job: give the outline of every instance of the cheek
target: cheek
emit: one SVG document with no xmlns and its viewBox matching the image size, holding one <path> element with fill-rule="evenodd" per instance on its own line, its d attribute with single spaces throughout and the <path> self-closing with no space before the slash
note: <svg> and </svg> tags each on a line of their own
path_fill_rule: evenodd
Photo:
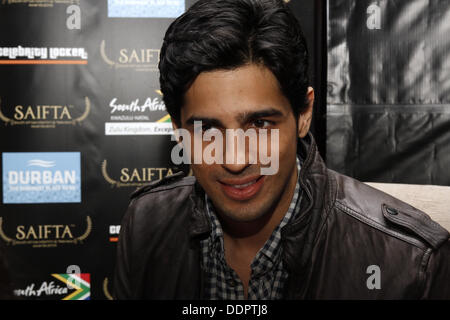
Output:
<svg viewBox="0 0 450 320">
<path fill-rule="evenodd" d="M 191 167 L 192 171 L 194 175 L 197 179 L 197 180 L 201 180 L 205 174 L 204 169 L 203 167 L 202 169 L 202 165 L 197 165 L 193 163 L 192 162 Z"/>
<path fill-rule="evenodd" d="M 296 154 L 297 146 L 297 134 L 296 130 L 295 123 L 291 123 L 293 124 L 284 127 L 279 130 L 279 141 L 278 145 L 280 162 L 287 162 L 291 161 L 291 157 Z"/>
<path fill-rule="evenodd" d="M 191 164 L 191 167 L 193 174 L 201 185 L 203 186 L 207 186 L 207 185 L 212 183 L 213 181 L 213 169 L 211 165 L 200 164 Z"/>
</svg>

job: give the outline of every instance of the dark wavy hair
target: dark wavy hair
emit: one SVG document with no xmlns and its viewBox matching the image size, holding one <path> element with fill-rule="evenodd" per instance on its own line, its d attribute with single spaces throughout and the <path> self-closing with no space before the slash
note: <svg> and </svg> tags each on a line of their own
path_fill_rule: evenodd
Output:
<svg viewBox="0 0 450 320">
<path fill-rule="evenodd" d="M 308 54 L 306 42 L 298 21 L 283 0 L 200 0 L 174 21 L 170 25 L 166 32 L 160 54 L 159 68 L 161 89 L 167 110 L 175 124 L 180 125 L 180 109 L 183 105 L 184 95 L 196 78 L 202 72 L 221 69 L 230 70 L 250 63 L 261 64 L 270 69 L 277 79 L 282 92 L 290 102 L 295 117 L 306 107 L 306 93 L 309 82 L 308 75 Z"/>
</svg>

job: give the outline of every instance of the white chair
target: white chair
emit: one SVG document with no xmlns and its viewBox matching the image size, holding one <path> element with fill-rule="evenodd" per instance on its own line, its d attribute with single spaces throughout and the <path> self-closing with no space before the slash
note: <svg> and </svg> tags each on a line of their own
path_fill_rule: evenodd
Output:
<svg viewBox="0 0 450 320">
<path fill-rule="evenodd" d="M 445 228 L 450 231 L 450 187 L 443 186 L 425 185 L 400 184 L 384 183 L 371 183 L 367 182 L 366 184 L 393 196 L 428 214 L 431 218 Z"/>
</svg>

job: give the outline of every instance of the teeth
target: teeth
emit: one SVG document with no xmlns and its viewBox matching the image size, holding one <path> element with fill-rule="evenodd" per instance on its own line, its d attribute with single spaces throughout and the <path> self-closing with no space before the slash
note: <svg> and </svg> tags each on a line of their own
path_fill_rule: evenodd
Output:
<svg viewBox="0 0 450 320">
<path fill-rule="evenodd" d="M 248 183 L 240 185 L 230 185 L 235 188 L 242 189 L 253 184 L 258 180 L 256 179 Z"/>
</svg>

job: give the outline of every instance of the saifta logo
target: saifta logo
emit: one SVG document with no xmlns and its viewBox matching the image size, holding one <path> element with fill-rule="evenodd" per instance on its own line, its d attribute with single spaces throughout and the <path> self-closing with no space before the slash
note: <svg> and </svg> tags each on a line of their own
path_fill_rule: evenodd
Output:
<svg viewBox="0 0 450 320">
<path fill-rule="evenodd" d="M 106 159 L 102 162 L 101 168 L 103 177 L 104 177 L 105 181 L 112 185 L 110 187 L 140 187 L 152 181 L 159 180 L 167 176 L 173 175 L 173 172 L 171 168 L 142 167 L 142 168 L 131 167 L 126 167 L 120 168 L 119 172 L 113 176 L 119 176 L 114 180 L 108 172 L 108 163 Z"/>
<path fill-rule="evenodd" d="M 106 43 L 103 39 L 100 45 L 100 52 L 101 56 L 105 63 L 115 68 L 129 68 L 133 69 L 137 71 L 158 71 L 158 66 L 160 50 L 159 49 L 141 48 L 121 48 L 116 55 L 119 57 L 115 58 L 109 58 L 111 55 L 106 54 Z"/>
<path fill-rule="evenodd" d="M 77 125 L 84 121 L 89 115 L 91 108 L 91 104 L 89 98 L 85 97 L 84 101 L 85 103 L 83 112 L 78 116 L 74 115 L 76 107 L 72 105 L 37 105 L 33 106 L 17 105 L 14 108 L 14 115 L 7 117 L 2 111 L 2 102 L 0 98 L 0 119 L 7 125 L 27 125 L 33 128 L 54 128 L 58 125 Z"/>
<path fill-rule="evenodd" d="M 3 217 L 0 217 L 0 237 L 9 245 L 15 246 L 16 245 L 30 245 L 33 247 L 56 247 L 62 244 L 81 244 L 90 234 L 92 230 L 92 220 L 88 215 L 86 218 L 86 225 L 85 230 L 81 235 L 77 236 L 74 235 L 76 226 L 73 224 L 68 225 L 66 224 L 51 224 L 29 225 L 17 225 L 15 236 L 11 237 L 6 234 L 3 228 Z"/>
<path fill-rule="evenodd" d="M 103 282 L 103 292 L 105 296 L 108 300 L 114 300 L 113 296 L 110 293 L 110 291 L 108 287 L 109 282 L 107 277 L 106 276 Z"/>
</svg>

